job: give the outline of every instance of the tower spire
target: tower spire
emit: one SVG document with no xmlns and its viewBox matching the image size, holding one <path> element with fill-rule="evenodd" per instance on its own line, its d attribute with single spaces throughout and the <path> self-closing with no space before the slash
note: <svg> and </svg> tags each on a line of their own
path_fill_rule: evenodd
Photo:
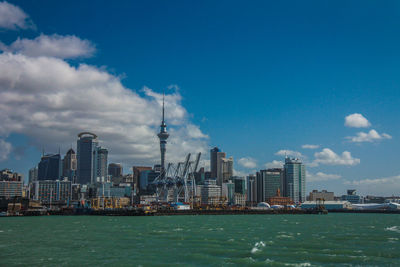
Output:
<svg viewBox="0 0 400 267">
<path fill-rule="evenodd" d="M 169 136 L 169 135 L 166 128 L 167 128 L 167 126 L 165 122 L 165 91 L 163 91 L 163 95 L 162 112 L 162 121 L 160 127 L 160 132 L 158 133 L 158 137 L 160 141 L 161 162 L 161 171 L 162 175 L 164 175 L 165 167 L 165 157 L 167 140 Z"/>
</svg>

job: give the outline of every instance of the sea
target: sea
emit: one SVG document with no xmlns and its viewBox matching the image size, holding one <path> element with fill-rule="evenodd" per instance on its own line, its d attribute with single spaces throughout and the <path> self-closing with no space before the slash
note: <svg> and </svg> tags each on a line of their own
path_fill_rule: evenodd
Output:
<svg viewBox="0 0 400 267">
<path fill-rule="evenodd" d="M 400 214 L 355 214 L 331 213 L 327 215 L 250 215 L 140 216 L 123 217 L 111 216 L 52 216 L 30 217 L 0 217 L 0 266 L 400 266 Z"/>
</svg>

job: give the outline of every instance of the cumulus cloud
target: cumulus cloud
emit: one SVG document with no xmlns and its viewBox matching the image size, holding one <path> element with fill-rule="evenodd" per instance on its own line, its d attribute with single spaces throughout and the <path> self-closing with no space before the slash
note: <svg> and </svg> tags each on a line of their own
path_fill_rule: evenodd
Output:
<svg viewBox="0 0 400 267">
<path fill-rule="evenodd" d="M 369 194 L 381 196 L 385 196 L 398 195 L 400 188 L 400 175 L 395 176 L 370 179 L 366 179 L 349 181 L 348 180 L 344 182 L 345 185 L 352 186 L 356 188 L 359 193 L 365 195 Z"/>
<path fill-rule="evenodd" d="M 301 148 L 306 149 L 318 149 L 319 147 L 319 145 L 306 144 L 301 146 L 303 147 Z"/>
<path fill-rule="evenodd" d="M 30 20 L 28 15 L 20 8 L 5 1 L 1 2 L 0 3 L 0 28 L 11 30 L 34 28 L 35 26 L 31 20 Z"/>
<path fill-rule="evenodd" d="M 282 168 L 284 164 L 284 162 L 282 161 L 273 160 L 272 162 L 269 162 L 265 164 L 265 167 L 268 168 Z"/>
<path fill-rule="evenodd" d="M 357 113 L 353 113 L 355 114 L 351 114 L 345 117 L 345 126 L 349 127 L 358 128 L 367 128 L 371 126 L 370 122 L 361 114 Z"/>
<path fill-rule="evenodd" d="M 4 160 L 8 159 L 8 157 L 12 149 L 12 145 L 4 140 L 2 139 L 0 139 L 0 161 L 4 161 Z"/>
<path fill-rule="evenodd" d="M 379 141 L 385 139 L 390 139 L 393 137 L 388 134 L 385 133 L 379 134 L 376 130 L 372 129 L 370 131 L 366 133 L 364 132 L 360 132 L 355 136 L 350 136 L 345 138 L 349 139 L 352 142 L 372 142 Z"/>
<path fill-rule="evenodd" d="M 290 156 L 297 157 L 299 158 L 304 156 L 300 153 L 301 152 L 290 150 L 279 150 L 279 151 L 275 153 L 275 155 L 282 156 Z"/>
<path fill-rule="evenodd" d="M 148 88 L 144 88 L 140 93 L 130 90 L 123 86 L 118 77 L 96 67 L 84 64 L 75 67 L 60 59 L 52 57 L 30 57 L 22 54 L 2 53 L 0 57 L 0 126 L 0 137 L 4 138 L 13 133 L 24 134 L 30 138 L 30 143 L 40 149 L 44 147 L 47 151 L 57 151 L 59 146 L 68 148 L 72 142 L 76 142 L 77 134 L 82 131 L 91 131 L 98 135 L 102 145 L 109 149 L 110 161 L 122 162 L 128 166 L 136 164 L 153 164 L 159 161 L 159 145 L 157 135 L 161 119 L 162 95 Z M 166 114 L 166 120 L 170 134 L 167 147 L 167 161 L 182 161 L 186 153 L 193 152 L 207 153 L 207 136 L 201 132 L 197 126 L 190 122 L 188 113 L 181 103 L 181 96 L 178 91 L 170 92 L 165 96 Z"/>
<path fill-rule="evenodd" d="M 321 152 L 317 152 L 314 154 L 315 158 L 314 161 L 308 166 L 313 167 L 320 165 L 318 164 L 333 165 L 343 165 L 352 166 L 356 165 L 360 163 L 360 159 L 356 158 L 353 158 L 350 152 L 346 151 L 345 151 L 340 155 L 336 154 L 335 152 L 328 148 L 324 148 Z"/>
<path fill-rule="evenodd" d="M 90 41 L 81 39 L 77 37 L 72 35 L 62 36 L 56 34 L 50 35 L 46 35 L 42 34 L 34 39 L 21 39 L 19 38 L 9 46 L 3 45 L 5 44 L 0 44 L 0 49 L 7 52 L 18 53 L 33 57 L 44 56 L 55 57 L 65 59 L 79 58 L 79 57 L 83 58 L 92 56 L 96 50 L 94 45 Z"/>
<path fill-rule="evenodd" d="M 251 169 L 256 168 L 257 164 L 255 159 L 248 157 L 243 157 L 245 158 L 240 158 L 238 161 L 239 165 L 240 165 L 245 168 Z"/>
<path fill-rule="evenodd" d="M 331 174 L 327 174 L 322 172 L 318 172 L 314 174 L 314 173 L 307 172 L 306 175 L 306 181 L 309 182 L 314 182 L 325 181 L 336 180 L 341 178 L 341 175 Z"/>
</svg>

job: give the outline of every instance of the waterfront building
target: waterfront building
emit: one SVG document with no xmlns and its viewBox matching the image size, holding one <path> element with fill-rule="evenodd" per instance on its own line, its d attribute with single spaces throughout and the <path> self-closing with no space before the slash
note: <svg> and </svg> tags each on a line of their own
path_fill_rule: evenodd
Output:
<svg viewBox="0 0 400 267">
<path fill-rule="evenodd" d="M 167 126 L 165 122 L 165 118 L 164 103 L 164 94 L 163 94 L 162 113 L 162 121 L 160 127 L 160 132 L 158 133 L 158 137 L 160 142 L 161 162 L 161 175 L 165 176 L 165 162 L 166 146 L 169 135 L 167 131 Z"/>
<path fill-rule="evenodd" d="M 234 204 L 237 205 L 242 206 L 246 206 L 246 202 L 247 196 L 246 194 L 234 193 Z"/>
<path fill-rule="evenodd" d="M 334 193 L 332 192 L 328 192 L 327 190 L 323 190 L 320 192 L 317 190 L 313 190 L 313 191 L 309 193 L 309 197 L 308 200 L 311 201 L 316 201 L 318 199 L 323 199 L 325 201 L 334 201 Z"/>
<path fill-rule="evenodd" d="M 289 206 L 294 205 L 294 203 L 292 199 L 288 197 L 281 196 L 281 192 L 279 188 L 278 188 L 276 192 L 276 195 L 271 197 L 267 197 L 266 200 L 267 203 L 272 206 L 278 205 L 281 206 Z"/>
<path fill-rule="evenodd" d="M 356 190 L 354 189 L 350 189 L 348 190 L 347 191 L 347 195 L 342 195 L 341 200 L 344 201 L 348 201 L 352 204 L 359 204 L 363 203 L 363 198 L 360 196 L 356 194 Z"/>
<path fill-rule="evenodd" d="M 62 177 L 66 177 L 70 181 L 75 184 L 76 180 L 77 160 L 75 151 L 71 148 L 67 151 L 67 152 L 62 162 L 63 166 Z"/>
<path fill-rule="evenodd" d="M 221 195 L 221 186 L 217 186 L 216 180 L 212 179 L 210 180 L 206 180 L 203 185 L 200 186 L 201 190 L 201 203 L 207 205 L 211 205 L 219 203 Z"/>
<path fill-rule="evenodd" d="M 302 202 L 306 201 L 306 187 L 305 185 L 306 181 L 306 177 L 305 166 L 300 159 L 290 158 L 286 157 L 285 160 L 284 170 L 285 174 L 285 190 L 286 196 L 291 198 L 296 204 L 302 203 Z"/>
<path fill-rule="evenodd" d="M 264 195 L 265 189 L 264 184 L 264 180 L 261 172 L 257 172 L 256 174 L 255 185 L 256 193 L 256 197 L 255 199 L 256 203 L 264 202 L 265 200 Z"/>
<path fill-rule="evenodd" d="M 246 198 L 247 204 L 250 206 L 255 206 L 253 205 L 257 204 L 257 193 L 256 176 L 254 175 L 250 175 L 246 177 L 247 189 L 247 200 Z"/>
<path fill-rule="evenodd" d="M 38 200 L 43 204 L 65 204 L 71 201 L 72 191 L 72 185 L 71 181 L 49 180 L 39 180 L 34 183 L 34 200 Z"/>
<path fill-rule="evenodd" d="M 29 171 L 29 178 L 28 183 L 30 184 L 38 180 L 38 167 L 36 166 L 32 168 Z"/>
<path fill-rule="evenodd" d="M 216 178 L 217 185 L 222 186 L 222 183 L 226 182 L 232 178 L 233 174 L 233 157 L 227 158 L 225 152 L 221 152 L 219 148 L 215 147 L 214 148 L 210 150 L 210 157 L 211 177 L 209 178 Z"/>
<path fill-rule="evenodd" d="M 110 178 L 114 178 L 121 177 L 123 174 L 123 168 L 122 164 L 118 163 L 110 163 L 108 166 L 108 175 L 112 177 Z"/>
<path fill-rule="evenodd" d="M 77 182 L 81 184 L 87 184 L 91 183 L 94 175 L 93 166 L 93 159 L 94 153 L 98 145 L 97 135 L 89 132 L 83 132 L 78 134 L 77 147 Z"/>
<path fill-rule="evenodd" d="M 109 179 L 107 179 L 108 175 L 107 168 L 108 154 L 108 150 L 105 148 L 99 146 L 94 149 L 93 156 L 93 172 L 92 183 L 99 182 L 105 182 Z"/>
<path fill-rule="evenodd" d="M 41 160 L 38 165 L 38 180 L 57 180 L 61 178 L 62 174 L 62 164 L 61 155 L 59 154 L 48 154 L 42 156 Z"/>
<path fill-rule="evenodd" d="M 330 210 L 339 210 L 348 209 L 352 208 L 351 203 L 348 201 L 325 201 L 324 204 L 325 209 L 329 211 Z M 316 208 L 319 203 L 317 203 L 314 201 L 306 201 L 302 203 L 300 207 L 305 210 L 309 209 L 313 209 Z"/>
<path fill-rule="evenodd" d="M 131 186 L 127 184 L 123 184 L 116 186 L 115 186 L 110 182 L 105 182 L 103 183 L 97 183 L 96 186 L 96 195 L 93 197 L 106 197 L 110 198 L 111 197 L 118 198 L 129 197 L 130 199 L 131 195 L 132 188 Z"/>
</svg>

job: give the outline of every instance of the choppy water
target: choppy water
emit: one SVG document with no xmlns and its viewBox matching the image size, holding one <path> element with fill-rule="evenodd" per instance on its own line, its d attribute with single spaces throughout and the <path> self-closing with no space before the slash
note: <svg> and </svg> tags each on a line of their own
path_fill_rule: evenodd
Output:
<svg viewBox="0 0 400 267">
<path fill-rule="evenodd" d="M 328 215 L 244 215 L 198 216 L 139 217 L 61 216 L 0 218 L 0 265 L 58 266 L 62 265 L 75 266 L 87 265 L 134 266 L 219 266 L 223 265 L 242 266 L 358 266 L 400 266 L 400 215 L 358 214 L 330 214 Z"/>
</svg>

